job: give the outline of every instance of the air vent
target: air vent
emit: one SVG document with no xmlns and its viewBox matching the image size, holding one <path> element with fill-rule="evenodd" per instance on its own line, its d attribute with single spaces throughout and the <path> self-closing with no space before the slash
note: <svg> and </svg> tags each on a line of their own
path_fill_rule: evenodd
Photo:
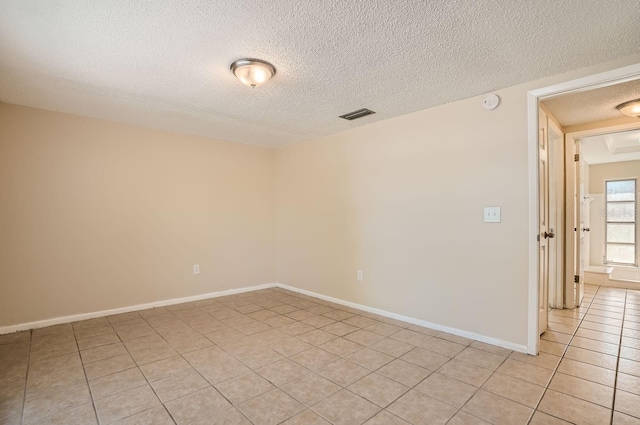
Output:
<svg viewBox="0 0 640 425">
<path fill-rule="evenodd" d="M 375 112 L 365 108 L 363 108 L 340 116 L 338 117 L 348 120 L 354 120 L 368 115 L 375 114 Z"/>
</svg>

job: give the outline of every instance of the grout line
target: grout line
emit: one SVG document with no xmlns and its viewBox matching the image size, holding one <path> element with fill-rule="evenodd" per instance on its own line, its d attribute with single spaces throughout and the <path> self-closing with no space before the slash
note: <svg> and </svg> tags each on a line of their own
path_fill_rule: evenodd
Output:
<svg viewBox="0 0 640 425">
<path fill-rule="evenodd" d="M 75 330 L 71 324 L 71 331 L 73 335 L 77 350 L 78 356 L 80 360 L 80 367 L 82 367 L 83 374 L 85 378 L 85 380 L 90 397 L 93 408 L 94 414 L 96 418 L 96 423 L 100 424 L 100 420 L 98 416 L 94 398 L 93 393 L 89 384 L 89 380 L 83 363 L 82 364 L 82 359 L 79 346 L 78 341 L 75 334 Z"/>
<path fill-rule="evenodd" d="M 621 327 L 620 335 L 616 365 L 615 375 L 614 382 L 613 395 L 611 409 L 611 419 L 610 424 L 613 424 L 614 417 L 617 387 L 619 368 L 621 351 L 622 349 L 622 345 L 626 307 L 627 302 L 628 290 L 625 290 L 625 300 L 623 310 L 622 326 Z"/>
<path fill-rule="evenodd" d="M 27 370 L 25 376 L 24 388 L 22 402 L 22 407 L 21 411 L 20 424 L 22 425 L 24 421 L 24 416 L 26 404 L 26 394 L 30 367 L 30 363 L 31 347 L 33 339 L 33 330 L 29 330 L 29 347 L 27 357 Z"/>
<path fill-rule="evenodd" d="M 536 411 L 538 411 L 539 406 L 547 391 L 551 382 L 555 376 L 559 367 L 567 352 L 575 336 L 583 322 L 585 317 L 589 310 L 600 288 L 600 286 L 596 290 L 587 307 L 582 319 L 580 319 L 578 324 L 573 332 L 569 341 L 566 345 L 565 348 L 560 356 L 559 355 L 560 359 L 557 364 L 554 368 L 551 375 L 546 384 L 543 392 L 531 413 L 529 419 L 526 423 L 528 425 L 530 424 Z"/>
</svg>

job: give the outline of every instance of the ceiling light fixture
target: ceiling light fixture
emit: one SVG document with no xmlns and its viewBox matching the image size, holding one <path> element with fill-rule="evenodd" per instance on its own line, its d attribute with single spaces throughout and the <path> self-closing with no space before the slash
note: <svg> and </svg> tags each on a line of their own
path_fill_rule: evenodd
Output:
<svg viewBox="0 0 640 425">
<path fill-rule="evenodd" d="M 616 108 L 625 115 L 632 117 L 636 117 L 640 118 L 640 99 L 636 99 L 620 104 Z"/>
<path fill-rule="evenodd" d="M 265 61 L 257 59 L 250 59 L 247 58 L 234 61 L 229 68 L 235 76 L 244 84 L 253 88 L 260 86 L 267 82 L 276 72 L 275 66 Z"/>
</svg>

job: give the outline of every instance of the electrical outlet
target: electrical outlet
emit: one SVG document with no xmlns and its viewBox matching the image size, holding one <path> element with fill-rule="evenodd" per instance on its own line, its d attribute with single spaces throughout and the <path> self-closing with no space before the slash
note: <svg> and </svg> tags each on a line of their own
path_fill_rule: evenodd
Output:
<svg viewBox="0 0 640 425">
<path fill-rule="evenodd" d="M 501 221 L 501 207 L 484 207 L 484 222 L 487 223 L 500 223 Z"/>
<path fill-rule="evenodd" d="M 357 280 L 361 282 L 363 281 L 363 271 L 361 270 L 357 270 Z"/>
<path fill-rule="evenodd" d="M 199 264 L 194 264 L 193 267 L 193 274 L 200 274 L 200 268 Z"/>
</svg>

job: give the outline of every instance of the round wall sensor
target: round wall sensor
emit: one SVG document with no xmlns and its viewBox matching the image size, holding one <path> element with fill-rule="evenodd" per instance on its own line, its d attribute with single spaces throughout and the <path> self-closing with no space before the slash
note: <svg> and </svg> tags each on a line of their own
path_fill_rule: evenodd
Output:
<svg viewBox="0 0 640 425">
<path fill-rule="evenodd" d="M 486 96 L 483 101 L 483 108 L 486 110 L 493 110 L 497 108 L 500 102 L 500 97 L 494 94 L 489 94 L 491 95 Z"/>
</svg>

